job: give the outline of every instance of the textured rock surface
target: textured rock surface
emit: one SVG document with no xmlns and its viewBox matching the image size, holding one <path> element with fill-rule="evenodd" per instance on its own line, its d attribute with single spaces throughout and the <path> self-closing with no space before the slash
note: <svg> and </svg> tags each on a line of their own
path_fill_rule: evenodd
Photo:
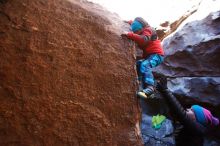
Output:
<svg viewBox="0 0 220 146">
<path fill-rule="evenodd" d="M 220 57 L 219 52 L 220 44 L 219 46 L 220 38 L 220 25 L 219 27 L 220 21 L 220 16 L 218 16 L 219 12 L 210 14 L 205 20 L 199 21 L 194 21 L 187 24 L 180 30 L 171 37 L 165 40 L 163 44 L 166 49 L 166 53 L 168 56 L 164 65 L 165 65 L 170 76 L 220 76 L 220 63 L 216 60 Z M 174 61 L 177 57 L 179 61 Z"/>
<path fill-rule="evenodd" d="M 204 19 L 200 21 L 194 21 L 190 22 L 185 25 L 171 37 L 164 40 L 163 44 L 166 52 L 165 62 L 156 70 L 169 77 L 172 77 L 172 82 L 170 82 L 170 86 L 173 91 L 179 94 L 194 98 L 201 99 L 201 101 L 215 105 L 215 106 L 220 105 L 220 99 L 218 96 L 220 92 L 220 79 L 220 62 L 217 60 L 220 56 L 220 31 L 220 17 L 219 12 L 214 12 Z"/>
<path fill-rule="evenodd" d="M 171 90 L 173 92 L 183 97 L 191 97 L 194 103 L 207 103 L 213 106 L 219 106 L 220 102 L 219 96 L 220 94 L 220 87 L 219 85 L 220 81 L 220 77 L 181 77 L 183 78 L 179 78 L 171 79 L 168 85 L 168 86 Z M 188 99 L 184 99 L 186 103 L 187 100 Z M 218 109 L 217 108 L 218 112 L 220 112 Z"/>
<path fill-rule="evenodd" d="M 133 65 L 134 61 L 132 49 L 127 50 L 124 43 L 117 34 L 111 31 L 111 22 L 72 3 L 62 0 L 21 0 L 8 0 L 0 4 L 0 145 L 17 145 L 28 146 L 57 145 L 92 146 L 96 145 L 123 146 L 134 146 L 141 145 L 135 126 L 139 117 L 138 105 L 135 96 L 136 84 L 133 82 L 136 75 Z"/>
</svg>

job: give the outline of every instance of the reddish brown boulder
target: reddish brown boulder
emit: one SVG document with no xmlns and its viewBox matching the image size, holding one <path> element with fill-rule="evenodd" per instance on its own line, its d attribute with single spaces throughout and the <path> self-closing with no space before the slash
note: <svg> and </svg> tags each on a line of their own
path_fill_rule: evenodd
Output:
<svg viewBox="0 0 220 146">
<path fill-rule="evenodd" d="M 128 50 L 120 36 L 109 29 L 111 24 L 109 20 L 88 11 L 75 4 L 62 0 L 39 0 L 35 1 L 29 0 L 10 0 L 0 4 L 0 145 L 16 145 L 29 146 L 56 145 L 93 146 L 97 145 L 114 146 L 136 146 L 141 145 L 136 126 L 139 116 L 138 104 L 135 96 L 136 84 L 134 81 L 136 76 L 135 71 L 133 66 L 135 61 L 132 55 L 132 49 Z"/>
</svg>

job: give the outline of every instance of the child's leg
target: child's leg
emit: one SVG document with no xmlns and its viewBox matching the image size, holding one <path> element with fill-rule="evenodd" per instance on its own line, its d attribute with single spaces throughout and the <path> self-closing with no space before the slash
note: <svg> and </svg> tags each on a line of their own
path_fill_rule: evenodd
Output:
<svg viewBox="0 0 220 146">
<path fill-rule="evenodd" d="M 163 59 L 163 57 L 157 54 L 153 54 L 149 56 L 146 60 L 142 62 L 140 67 L 140 71 L 143 75 L 144 80 L 143 80 L 145 84 L 154 86 L 154 78 L 152 72 L 152 68 L 153 68 L 157 66 L 162 63 Z"/>
<path fill-rule="evenodd" d="M 140 67 L 140 71 L 143 75 L 144 88 L 143 92 L 148 95 L 152 94 L 154 91 L 154 78 L 152 72 L 152 68 L 156 67 L 157 66 L 162 63 L 163 59 L 163 57 L 159 55 L 155 54 L 150 55 L 146 60 L 145 60 L 141 63 Z"/>
</svg>

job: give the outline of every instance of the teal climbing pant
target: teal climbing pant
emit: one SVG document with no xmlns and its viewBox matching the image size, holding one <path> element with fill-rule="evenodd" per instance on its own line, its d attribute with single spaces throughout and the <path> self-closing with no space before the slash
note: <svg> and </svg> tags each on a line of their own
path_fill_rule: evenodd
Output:
<svg viewBox="0 0 220 146">
<path fill-rule="evenodd" d="M 154 85 L 154 78 L 152 72 L 152 68 L 156 67 L 157 66 L 163 62 L 164 58 L 163 56 L 157 54 L 153 54 L 151 55 L 145 59 L 141 60 L 138 60 L 137 63 L 137 68 L 139 79 L 142 79 L 143 83 L 149 85 Z"/>
</svg>

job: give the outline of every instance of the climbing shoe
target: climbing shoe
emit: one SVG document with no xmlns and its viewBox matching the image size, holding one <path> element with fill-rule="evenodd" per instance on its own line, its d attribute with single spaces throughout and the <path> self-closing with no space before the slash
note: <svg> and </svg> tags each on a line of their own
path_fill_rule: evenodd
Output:
<svg viewBox="0 0 220 146">
<path fill-rule="evenodd" d="M 154 98 L 154 93 L 153 95 L 154 91 L 154 87 L 152 86 L 148 86 L 147 88 L 143 89 L 143 90 L 138 92 L 137 95 L 142 98 L 145 99 L 150 98 Z"/>
</svg>

